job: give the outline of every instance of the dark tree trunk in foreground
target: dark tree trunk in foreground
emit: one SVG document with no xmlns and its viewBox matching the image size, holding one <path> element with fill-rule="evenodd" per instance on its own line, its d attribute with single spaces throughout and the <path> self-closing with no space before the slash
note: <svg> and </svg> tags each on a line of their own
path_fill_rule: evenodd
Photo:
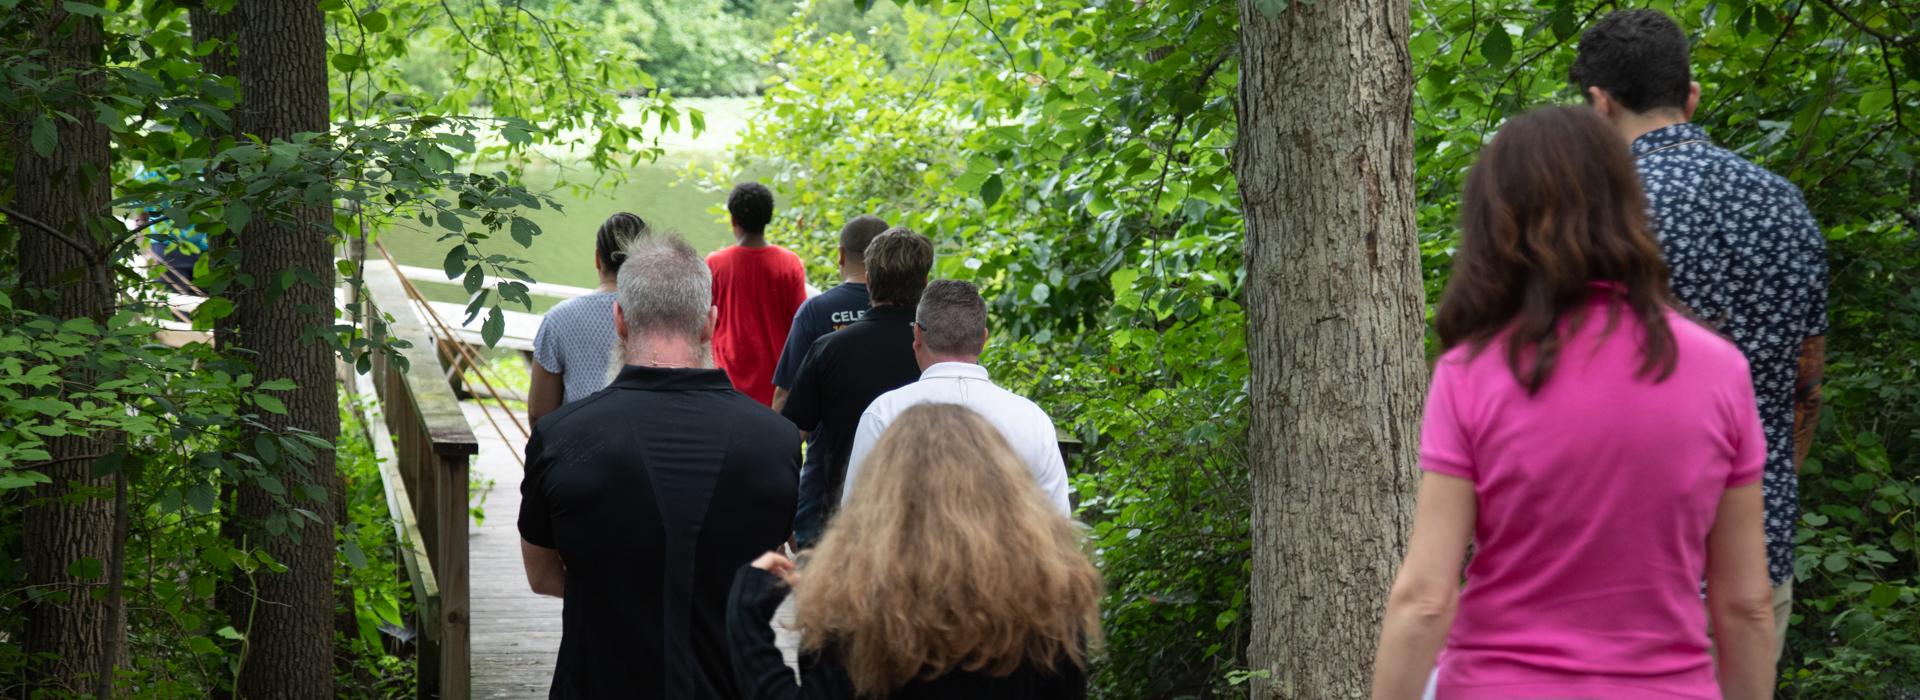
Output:
<svg viewBox="0 0 1920 700">
<path fill-rule="evenodd" d="M 50 463 L 22 465 L 50 476 L 52 482 L 32 488 L 24 515 L 26 585 L 51 594 L 28 606 L 22 644 L 27 653 L 46 659 L 29 667 L 28 683 L 31 688 L 64 690 L 78 695 L 95 693 L 102 671 L 116 669 L 123 653 L 124 623 L 107 601 L 107 573 L 118 547 L 114 527 L 113 477 L 92 477 L 94 462 L 114 447 L 114 434 L 49 439 Z M 110 217 L 109 134 L 105 126 L 85 116 L 74 123 L 55 118 L 57 144 L 49 157 L 42 157 L 32 148 L 30 135 L 35 115 L 28 115 L 13 135 L 15 201 L 11 205 L 21 216 L 10 223 L 19 231 L 20 291 L 13 298 L 36 311 L 62 319 L 88 318 L 103 323 L 113 309 L 115 287 L 102 253 L 103 242 L 123 233 Z M 32 41 L 49 52 L 44 58 L 51 73 L 71 75 L 81 100 L 100 91 L 104 39 L 99 18 L 71 16 L 57 2 L 18 10 L 45 13 Z M 95 380 L 77 367 L 62 371 L 65 381 L 91 385 Z M 54 106 L 76 114 L 92 114 L 79 102 Z"/>
<path fill-rule="evenodd" d="M 284 507 L 253 481 L 236 488 L 234 526 L 289 568 L 282 575 L 258 571 L 251 580 L 238 580 L 239 591 L 221 601 L 236 625 L 248 628 L 247 653 L 236 693 L 243 698 L 332 698 L 333 577 L 335 509 L 331 503 L 303 499 L 298 483 L 320 485 L 329 500 L 341 497 L 332 453 L 323 451 L 309 468 L 279 465 L 289 504 L 312 514 L 288 521 L 300 530 L 298 538 L 268 535 L 259 525 Z M 253 284 L 230 291 L 236 310 L 230 318 L 237 350 L 253 363 L 257 378 L 291 378 L 300 388 L 281 394 L 288 415 L 263 414 L 271 429 L 305 429 L 332 443 L 338 436 L 339 424 L 333 352 L 317 335 L 333 324 L 331 214 L 325 207 L 296 209 L 297 225 L 271 221 L 263 210 L 235 238 L 242 278 Z M 196 37 L 219 38 L 232 45 L 234 56 L 210 56 L 209 69 L 230 67 L 242 94 L 234 113 L 234 131 L 271 142 L 302 133 L 328 130 L 329 104 L 324 15 L 313 0 L 245 0 L 224 18 L 195 13 Z M 280 286 L 283 271 L 305 270 L 321 284 L 297 281 Z M 253 436 L 245 435 L 241 444 L 254 445 Z"/>
<path fill-rule="evenodd" d="M 1253 688 L 1255 698 L 1365 698 L 1379 619 L 1411 521 L 1418 422 L 1424 395 L 1423 305 L 1414 214 L 1410 123 L 1409 10 L 1407 0 L 1296 0 L 1268 17 L 1251 0 L 1241 0 L 1241 84 L 1235 169 L 1246 214 L 1247 297 L 1252 409 L 1250 436 L 1254 485 L 1251 668 L 1272 673 Z"/>
</svg>

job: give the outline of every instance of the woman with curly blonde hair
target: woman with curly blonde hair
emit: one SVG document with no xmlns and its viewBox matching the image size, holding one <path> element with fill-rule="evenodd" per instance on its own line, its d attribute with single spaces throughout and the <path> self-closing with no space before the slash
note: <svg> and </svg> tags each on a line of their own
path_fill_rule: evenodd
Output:
<svg viewBox="0 0 1920 700">
<path fill-rule="evenodd" d="M 784 556 L 770 552 L 737 573 L 728 618 L 729 643 L 741 695 L 748 698 L 1084 698 L 1088 646 L 1098 642 L 1099 574 L 1083 552 L 1073 524 L 1049 504 L 1002 436 L 978 414 L 956 405 L 924 404 L 905 411 L 878 441 L 848 499 L 812 555 L 803 577 Z M 769 624 L 785 593 L 783 583 L 792 587 L 801 637 L 800 682 L 777 650 Z"/>
</svg>

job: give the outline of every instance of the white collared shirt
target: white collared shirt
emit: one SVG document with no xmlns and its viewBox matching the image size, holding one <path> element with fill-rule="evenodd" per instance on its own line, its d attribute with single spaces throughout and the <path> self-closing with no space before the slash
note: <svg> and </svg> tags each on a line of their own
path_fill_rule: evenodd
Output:
<svg viewBox="0 0 1920 700">
<path fill-rule="evenodd" d="M 1068 481 L 1054 425 L 1047 413 L 1032 401 L 995 385 L 984 368 L 976 364 L 945 361 L 928 367 L 916 382 L 883 394 L 872 402 L 862 415 L 851 450 L 842 495 L 843 502 L 849 496 L 862 463 L 888 425 L 908 408 L 921 403 L 949 403 L 963 406 L 979 414 L 1000 431 L 1014 451 L 1029 468 L 1043 494 L 1065 515 L 1072 517 Z"/>
</svg>

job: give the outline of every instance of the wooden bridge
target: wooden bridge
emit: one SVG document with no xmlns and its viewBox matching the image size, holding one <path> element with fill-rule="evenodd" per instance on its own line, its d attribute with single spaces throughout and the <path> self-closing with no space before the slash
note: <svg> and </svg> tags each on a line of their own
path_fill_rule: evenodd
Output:
<svg viewBox="0 0 1920 700">
<path fill-rule="evenodd" d="M 561 635 L 562 601 L 533 594 L 524 577 L 517 526 L 525 441 L 530 430 L 523 412 L 488 377 L 475 346 L 482 345 L 477 330 L 461 326 L 461 305 L 428 301 L 409 278 L 439 279 L 437 271 L 402 266 L 389 259 L 364 265 L 365 290 L 375 318 L 384 313 L 392 321 L 375 329 L 410 345 L 399 352 L 406 366 L 377 356 L 368 375 L 343 371 L 343 380 L 379 401 L 368 403 L 369 438 L 381 460 L 382 478 L 400 552 L 416 605 L 417 668 L 421 698 L 542 698 L 548 694 Z M 509 312 L 507 335 L 495 346 L 529 352 L 539 315 Z M 570 298 L 591 290 L 542 284 L 533 293 Z M 1062 452 L 1077 453 L 1078 441 L 1061 435 Z M 793 637 L 775 624 L 791 661 Z M 455 386 L 473 393 L 474 400 L 460 401 Z M 476 525 L 470 507 L 476 502 L 483 516 Z"/>
<path fill-rule="evenodd" d="M 385 333 L 412 345 L 401 351 L 408 367 L 377 358 L 370 374 L 356 378 L 364 392 L 378 396 L 377 418 L 369 415 L 370 437 L 382 459 L 382 474 L 406 572 L 413 588 L 420 643 L 417 648 L 420 697 L 455 698 L 545 698 L 552 675 L 561 632 L 561 601 L 532 594 L 523 575 L 516 524 L 524 447 L 526 417 L 505 403 L 459 402 L 445 368 L 459 368 L 470 355 L 462 329 L 447 323 L 434 304 L 418 298 L 400 266 L 367 264 L 366 289 L 371 305 L 393 318 Z M 477 500 L 484 516 L 475 526 L 469 508 Z M 532 329 L 515 339 L 530 344 Z"/>
</svg>

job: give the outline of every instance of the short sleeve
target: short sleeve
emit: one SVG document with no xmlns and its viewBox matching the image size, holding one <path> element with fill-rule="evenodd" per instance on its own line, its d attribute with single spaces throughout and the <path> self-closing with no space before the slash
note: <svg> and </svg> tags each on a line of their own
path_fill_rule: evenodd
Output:
<svg viewBox="0 0 1920 700">
<path fill-rule="evenodd" d="M 772 382 L 774 386 L 785 389 L 791 389 L 801 365 L 810 347 L 810 342 L 819 336 L 814 332 L 816 325 L 809 316 L 809 305 L 803 302 L 795 313 L 781 353 L 776 364 Z"/>
<path fill-rule="evenodd" d="M 824 395 L 821 385 L 822 359 L 826 336 L 814 343 L 802 363 L 781 413 L 798 428 L 803 431 L 811 432 L 818 427 L 822 419 Z"/>
<path fill-rule="evenodd" d="M 1475 481 L 1475 467 L 1465 425 L 1456 407 L 1460 400 L 1457 375 L 1462 369 L 1460 365 L 1444 356 L 1435 366 L 1423 417 L 1419 453 L 1421 470 Z"/>
<path fill-rule="evenodd" d="M 1732 455 L 1731 469 L 1727 481 L 1727 489 L 1755 482 L 1762 478 L 1767 458 L 1767 443 L 1757 405 L 1750 374 L 1742 369 L 1731 382 L 1737 386 L 1732 393 L 1733 401 L 1726 430 Z"/>
<path fill-rule="evenodd" d="M 518 522 L 518 526 L 522 539 L 534 545 L 556 550 L 544 483 L 547 472 L 548 464 L 542 457 L 542 434 L 537 426 L 527 444 L 526 471 L 520 488 L 522 497 Z"/>
<path fill-rule="evenodd" d="M 1828 304 L 1830 274 L 1829 263 L 1824 236 L 1809 217 L 1809 224 L 1813 229 L 1812 233 L 1814 241 L 1809 254 L 1809 273 L 1811 287 L 1809 291 L 1807 317 L 1803 336 L 1808 337 L 1824 336 L 1829 332 Z"/>
<path fill-rule="evenodd" d="M 553 374 L 565 374 L 566 368 L 563 360 L 564 356 L 559 349 L 559 337 L 567 334 L 553 327 L 564 322 L 567 315 L 564 309 L 557 307 L 542 318 L 533 341 L 533 356 L 543 369 Z"/>
</svg>

